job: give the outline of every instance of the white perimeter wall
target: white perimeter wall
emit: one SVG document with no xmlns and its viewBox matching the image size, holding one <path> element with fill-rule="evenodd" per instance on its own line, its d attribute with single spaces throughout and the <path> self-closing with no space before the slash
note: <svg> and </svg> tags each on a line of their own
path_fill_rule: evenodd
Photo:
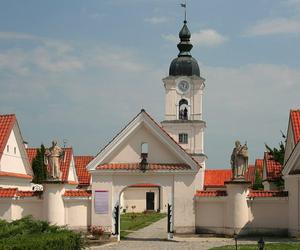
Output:
<svg viewBox="0 0 300 250">
<path fill-rule="evenodd" d="M 27 198 L 16 200 L 14 200 L 10 198 L 1 198 L 0 201 L 0 219 L 3 219 L 9 221 L 16 220 L 26 216 L 31 215 L 35 218 L 38 219 L 44 219 L 43 214 L 43 200 L 40 199 L 36 197 L 32 197 L 34 198 Z"/>
<path fill-rule="evenodd" d="M 65 209 L 66 223 L 70 228 L 75 229 L 85 229 L 89 226 L 91 225 L 91 212 L 90 214 L 91 208 L 91 200 L 89 199 L 77 199 L 79 200 L 73 199 L 64 199 Z"/>
<path fill-rule="evenodd" d="M 259 198 L 252 200 L 247 200 L 248 216 L 248 221 L 242 229 L 241 234 L 254 234 L 258 233 L 283 235 L 288 233 L 289 221 L 289 213 L 288 198 Z M 227 203 L 231 201 L 226 197 L 198 197 L 196 201 L 196 231 L 199 233 L 206 233 L 227 234 L 230 225 L 226 225 L 227 221 L 226 216 L 228 207 L 230 207 Z"/>
</svg>

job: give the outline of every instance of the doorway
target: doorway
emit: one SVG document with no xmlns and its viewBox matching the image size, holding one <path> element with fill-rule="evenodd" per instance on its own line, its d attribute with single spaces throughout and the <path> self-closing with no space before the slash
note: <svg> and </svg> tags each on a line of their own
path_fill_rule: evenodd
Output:
<svg viewBox="0 0 300 250">
<path fill-rule="evenodd" d="M 153 211 L 154 209 L 154 200 L 155 196 L 154 192 L 146 192 L 146 210 L 149 211 Z"/>
</svg>

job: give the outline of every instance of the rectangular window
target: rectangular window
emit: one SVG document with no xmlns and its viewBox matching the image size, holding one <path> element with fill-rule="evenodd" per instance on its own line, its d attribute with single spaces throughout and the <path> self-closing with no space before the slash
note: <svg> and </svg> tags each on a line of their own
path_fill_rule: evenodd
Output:
<svg viewBox="0 0 300 250">
<path fill-rule="evenodd" d="M 186 133 L 180 133 L 179 136 L 179 143 L 182 144 L 187 144 L 188 142 L 188 134 Z"/>
<path fill-rule="evenodd" d="M 105 190 L 96 190 L 95 193 L 95 213 L 98 214 L 108 214 L 109 208 L 109 192 Z"/>
<path fill-rule="evenodd" d="M 14 147 L 14 154 L 16 154 L 16 147 Z"/>
<path fill-rule="evenodd" d="M 9 152 L 9 145 L 7 145 L 7 152 Z"/>
</svg>

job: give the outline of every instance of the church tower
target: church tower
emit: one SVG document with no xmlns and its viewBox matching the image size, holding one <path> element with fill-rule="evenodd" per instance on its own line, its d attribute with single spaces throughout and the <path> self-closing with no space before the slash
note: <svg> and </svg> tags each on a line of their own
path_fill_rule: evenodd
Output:
<svg viewBox="0 0 300 250">
<path fill-rule="evenodd" d="M 190 52 L 193 46 L 190 42 L 191 34 L 187 26 L 187 21 L 184 19 L 184 24 L 179 33 L 180 42 L 177 46 L 179 50 L 178 57 L 171 62 L 169 70 L 169 76 L 163 79 L 165 90 L 165 120 L 161 122 L 162 126 L 170 135 L 179 144 L 204 167 L 206 157 L 204 153 L 204 130 L 206 125 L 202 117 L 202 102 L 203 92 L 205 85 L 205 79 L 200 76 L 200 70 L 197 61 L 192 57 Z"/>
</svg>

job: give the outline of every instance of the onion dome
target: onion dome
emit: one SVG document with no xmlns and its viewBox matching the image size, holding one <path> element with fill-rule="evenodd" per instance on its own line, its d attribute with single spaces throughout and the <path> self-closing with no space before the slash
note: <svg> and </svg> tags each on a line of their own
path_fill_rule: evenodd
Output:
<svg viewBox="0 0 300 250">
<path fill-rule="evenodd" d="M 179 53 L 177 58 L 173 59 L 173 60 L 170 65 L 169 71 L 169 75 L 172 76 L 190 76 L 195 75 L 200 77 L 200 70 L 197 61 L 192 57 L 190 52 L 193 47 L 193 46 L 190 42 L 191 34 L 187 26 L 187 21 L 185 20 L 182 28 L 179 33 L 180 42 L 177 46 L 179 50 Z"/>
</svg>

